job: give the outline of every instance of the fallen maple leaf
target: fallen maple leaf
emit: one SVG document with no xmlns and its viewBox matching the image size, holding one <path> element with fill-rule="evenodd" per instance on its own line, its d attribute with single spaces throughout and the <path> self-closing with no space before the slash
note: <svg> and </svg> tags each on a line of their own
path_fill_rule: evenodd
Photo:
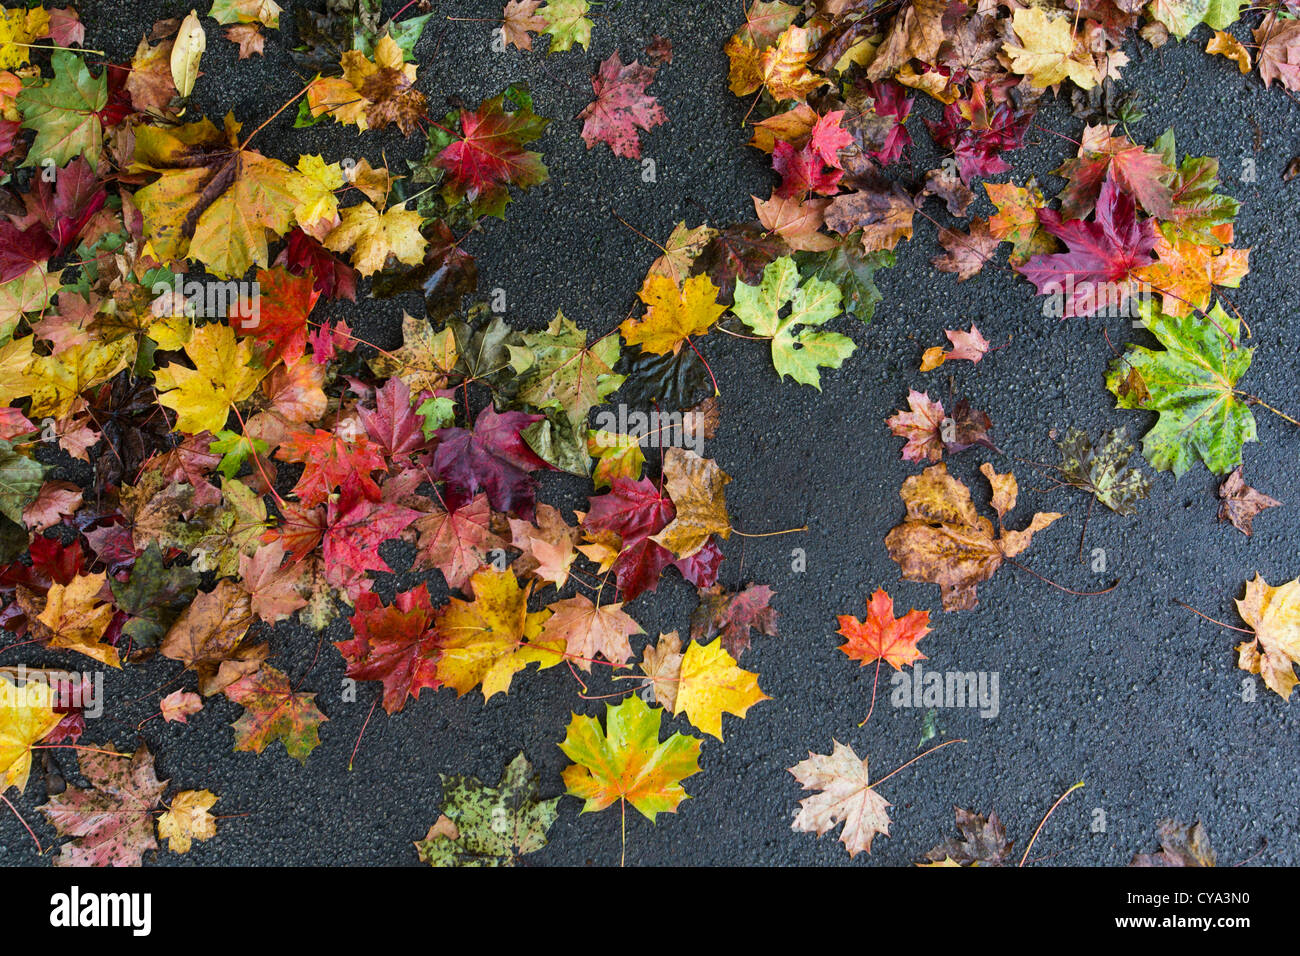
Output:
<svg viewBox="0 0 1300 956">
<path fill-rule="evenodd" d="M 1217 516 L 1220 521 L 1228 520 L 1239 530 L 1248 536 L 1253 534 L 1253 518 L 1260 512 L 1266 509 L 1280 506 L 1281 502 L 1247 485 L 1242 474 L 1242 469 L 1239 465 L 1222 482 L 1218 490 L 1218 495 L 1222 502 Z"/>
<path fill-rule="evenodd" d="M 168 783 L 156 778 L 153 756 L 142 743 L 133 754 L 83 751 L 78 756 L 80 772 L 92 785 L 87 789 L 71 786 L 38 808 L 60 835 L 75 838 L 62 846 L 54 862 L 55 866 L 141 866 L 143 853 L 157 848 L 153 811 Z"/>
<path fill-rule="evenodd" d="M 852 858 L 864 850 L 870 854 L 872 839 L 878 834 L 889 835 L 888 802 L 869 784 L 867 759 L 860 759 L 851 747 L 833 739 L 833 752 L 827 756 L 809 752 L 809 757 L 788 770 L 805 789 L 821 791 L 800 801 L 801 808 L 792 825 L 792 829 L 816 833 L 819 837 L 841 823 L 845 823 L 840 838 Z"/>
<path fill-rule="evenodd" d="M 1029 7 L 1016 10 L 1013 15 L 1013 27 L 1021 44 L 1006 43 L 1004 50 L 1011 60 L 1010 70 L 1029 77 L 1034 85 L 1041 88 L 1056 85 L 1067 78 L 1086 91 L 1101 81 L 1096 65 L 1086 47 L 1079 43 L 1074 36 L 1072 19 L 1068 16 L 1050 17 L 1040 8 Z"/>
<path fill-rule="evenodd" d="M 305 765 L 308 756 L 319 744 L 319 726 L 328 719 L 316 706 L 313 693 L 300 693 L 292 690 L 286 674 L 264 663 L 257 671 L 241 678 L 224 689 L 229 699 L 245 708 L 244 714 L 233 724 L 235 732 L 235 750 L 260 753 L 271 743 L 281 740 L 287 753 Z"/>
<path fill-rule="evenodd" d="M 324 240 L 325 248 L 335 252 L 344 252 L 352 248 L 351 262 L 361 276 L 369 276 L 384 268 L 390 256 L 397 262 L 411 266 L 419 265 L 423 260 L 428 243 L 420 231 L 423 218 L 418 212 L 405 209 L 403 203 L 398 203 L 382 213 L 368 201 L 342 210 L 339 224 Z"/>
<path fill-rule="evenodd" d="M 731 526 L 725 503 L 725 485 L 732 480 L 712 459 L 704 459 L 693 451 L 672 447 L 665 451 L 663 461 L 664 484 L 676 512 L 672 522 L 650 538 L 681 559 L 688 557 L 701 550 L 715 533 L 724 538 L 730 537 Z"/>
<path fill-rule="evenodd" d="M 652 709 L 636 695 L 616 705 L 607 704 L 604 730 L 596 718 L 575 714 L 568 725 L 565 739 L 558 746 L 573 763 L 562 771 L 567 793 L 585 800 L 582 813 L 601 811 L 619 800 L 629 803 L 653 823 L 660 812 L 675 812 L 682 801 L 689 798 L 680 781 L 700 771 L 698 760 L 701 743 L 699 739 L 675 732 L 664 742 L 659 741 L 662 710 Z"/>
<path fill-rule="evenodd" d="M 676 354 L 691 336 L 703 335 L 727 309 L 717 302 L 719 290 L 707 275 L 699 275 L 686 279 L 680 289 L 668 276 L 651 274 L 647 276 L 639 296 L 648 309 L 646 315 L 639 319 L 627 319 L 619 327 L 625 342 L 630 345 L 638 345 L 645 351 L 657 354 Z"/>
<path fill-rule="evenodd" d="M 45 606 L 37 620 L 48 629 L 48 647 L 74 650 L 113 668 L 121 669 L 118 648 L 100 642 L 112 619 L 114 610 L 111 604 L 100 603 L 99 595 L 106 581 L 105 573 L 77 575 L 66 587 L 60 583 L 53 583 L 47 593 Z"/>
<path fill-rule="evenodd" d="M 506 205 L 510 200 L 508 186 L 513 185 L 526 189 L 546 182 L 549 175 L 540 153 L 523 149 L 525 145 L 539 138 L 550 121 L 535 114 L 529 105 L 522 105 L 513 112 L 506 113 L 503 94 L 482 103 L 476 112 L 461 111 L 461 137 L 441 150 L 433 164 L 447 173 L 447 181 L 443 189 L 444 199 L 452 206 L 463 198 L 469 202 L 475 215 L 488 215 L 503 218 Z"/>
<path fill-rule="evenodd" d="M 54 700 L 52 691 L 48 684 L 38 680 L 29 680 L 20 687 L 7 676 L 0 673 L 0 691 L 4 704 L 0 709 L 0 784 L 0 794 L 15 786 L 20 794 L 26 787 L 31 766 L 32 746 L 50 734 L 64 716 L 53 709 Z"/>
<path fill-rule="evenodd" d="M 862 666 L 882 659 L 896 670 L 917 660 L 927 659 L 916 647 L 917 642 L 930 632 L 928 611 L 911 610 L 900 618 L 895 619 L 893 600 L 883 589 L 877 589 L 868 601 L 868 613 L 865 621 L 859 621 L 854 615 L 838 615 L 839 633 L 847 640 L 839 649 L 852 660 L 858 660 Z"/>
<path fill-rule="evenodd" d="M 1300 662 L 1300 578 L 1277 587 L 1269 586 L 1258 572 L 1254 579 L 1246 583 L 1244 597 L 1236 600 L 1238 612 L 1254 633 L 1254 639 L 1237 645 L 1239 669 L 1260 675 L 1267 687 L 1287 700 L 1298 681 L 1292 665 Z"/>
<path fill-rule="evenodd" d="M 703 732 L 722 740 L 722 713 L 727 712 L 743 718 L 751 706 L 769 698 L 759 687 L 756 674 L 739 668 L 736 662 L 719 641 L 706 645 L 690 642 L 682 658 L 673 711 L 674 715 L 685 713 L 690 723 Z"/>
<path fill-rule="evenodd" d="M 948 475 L 946 465 L 940 462 L 905 480 L 900 493 L 908 511 L 903 522 L 890 531 L 885 541 L 891 557 L 899 564 L 904 580 L 938 583 L 945 611 L 968 610 L 977 605 L 976 585 L 992 576 L 1005 559 L 1014 557 L 1029 547 L 1033 535 L 1061 517 L 1059 513 L 1036 513 L 1024 531 L 1009 531 L 1001 527 L 1001 522 L 1016 503 L 1017 485 L 1013 474 L 998 475 L 987 462 L 980 469 L 994 487 L 994 507 L 999 519 L 1000 531 L 995 534 L 992 522 L 975 511 L 967 486 Z"/>
<path fill-rule="evenodd" d="M 161 699 L 160 704 L 160 712 L 165 722 L 188 723 L 187 718 L 201 711 L 203 707 L 201 698 L 193 692 L 178 690 Z"/>
<path fill-rule="evenodd" d="M 495 694 L 508 692 L 513 675 L 531 663 L 538 663 L 541 670 L 559 664 L 565 657 L 564 640 L 545 636 L 542 629 L 550 615 L 549 611 L 530 612 L 526 607 L 532 584 L 522 589 L 512 570 L 497 571 L 489 567 L 476 572 L 469 581 L 473 602 L 453 597 L 440 611 L 435 627 L 442 649 L 436 668 L 437 679 L 462 696 L 480 684 L 485 701 Z"/>
<path fill-rule="evenodd" d="M 514 866 L 523 855 L 535 852 L 546 846 L 548 832 L 556 821 L 559 797 L 543 800 L 537 799 L 538 777 L 521 751 L 504 770 L 497 785 L 489 786 L 474 777 L 440 775 L 443 797 L 440 816 L 423 840 L 415 843 L 420 859 L 432 866 Z"/>
<path fill-rule="evenodd" d="M 951 861 L 956 865 L 999 866 L 1005 862 L 1011 851 L 1012 843 L 1007 840 L 1005 829 L 995 812 L 991 812 L 987 818 L 974 812 L 957 807 L 955 811 L 957 830 L 960 838 L 951 838 L 928 852 L 925 858 L 936 863 Z"/>
<path fill-rule="evenodd" d="M 1200 822 L 1188 825 L 1169 818 L 1158 823 L 1157 834 L 1162 849 L 1154 854 L 1135 854 L 1129 866 L 1137 867 L 1212 867 L 1216 865 L 1216 856 L 1209 842 L 1208 835 Z"/>
<path fill-rule="evenodd" d="M 774 591 L 766 585 L 751 584 L 739 592 L 728 592 L 718 585 L 699 588 L 697 594 L 699 603 L 690 616 L 690 638 L 702 644 L 719 635 L 723 647 L 734 657 L 738 658 L 751 644 L 751 630 L 770 637 L 777 637 L 776 610 L 769 606 Z"/>
<path fill-rule="evenodd" d="M 945 330 L 945 335 L 953 346 L 952 350 L 944 350 L 940 345 L 926 349 L 921 362 L 920 371 L 930 371 L 949 361 L 966 360 L 974 364 L 979 362 L 989 350 L 989 343 L 979 331 L 977 327 L 972 323 L 969 333 L 958 330 Z"/>
<path fill-rule="evenodd" d="M 436 616 L 425 585 L 416 588 L 397 594 L 393 605 L 384 605 L 376 594 L 367 591 L 358 597 L 350 621 L 354 635 L 352 639 L 335 644 L 347 663 L 347 677 L 359 680 L 380 680 L 383 685 L 383 703 L 386 713 L 393 714 L 403 709 L 408 697 L 417 699 L 422 689 L 435 689 L 441 685 L 436 673 L 440 642 L 433 628 Z"/>
<path fill-rule="evenodd" d="M 188 790 L 178 792 L 172 799 L 168 808 L 157 820 L 158 835 L 168 841 L 168 847 L 172 852 L 183 854 L 189 852 L 194 840 L 205 841 L 216 836 L 216 818 L 209 811 L 219 797 L 205 789 L 200 791 Z"/>
<path fill-rule="evenodd" d="M 645 633 L 640 625 L 625 612 L 621 603 L 607 604 L 598 607 L 585 594 L 554 602 L 546 608 L 552 613 L 543 626 L 541 637 L 543 642 L 564 641 L 565 652 L 577 667 L 589 672 L 596 653 L 600 653 L 605 660 L 617 667 L 624 666 L 633 654 L 628 639 L 631 635 Z"/>
<path fill-rule="evenodd" d="M 667 115 L 655 98 L 646 92 L 646 88 L 654 79 L 658 69 L 635 62 L 624 65 L 617 50 L 600 65 L 597 74 L 592 77 L 592 86 L 597 98 L 576 117 L 584 122 L 581 134 L 588 149 L 600 142 L 606 143 L 616 156 L 637 159 L 641 157 L 641 145 L 638 130 L 649 130 L 668 121 Z"/>
</svg>

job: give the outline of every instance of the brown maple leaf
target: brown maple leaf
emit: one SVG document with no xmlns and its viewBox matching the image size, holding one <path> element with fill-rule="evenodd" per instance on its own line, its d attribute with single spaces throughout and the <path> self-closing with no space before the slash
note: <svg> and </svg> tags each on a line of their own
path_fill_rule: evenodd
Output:
<svg viewBox="0 0 1300 956">
<path fill-rule="evenodd" d="M 1219 521 L 1230 521 L 1232 525 L 1249 537 L 1253 532 L 1253 518 L 1260 512 L 1266 509 L 1280 506 L 1281 502 L 1261 492 L 1246 484 L 1242 472 L 1243 467 L 1239 466 L 1223 480 L 1218 490 L 1218 495 L 1222 500 L 1217 516 Z"/>
<path fill-rule="evenodd" d="M 949 839 L 926 854 L 926 859 L 938 863 L 950 860 L 959 865 L 999 866 L 1005 862 L 1013 844 L 1007 840 L 1005 829 L 995 812 L 991 812 L 987 818 L 972 811 L 955 807 L 956 827 L 959 837 Z"/>
<path fill-rule="evenodd" d="M 1012 532 L 1001 526 L 1004 518 L 1015 505 L 1018 489 L 1013 473 L 997 474 L 987 462 L 980 467 L 994 488 L 993 505 L 1000 523 L 996 534 L 992 522 L 975 511 L 968 487 L 949 475 L 943 462 L 906 479 L 900 493 L 908 511 L 903 522 L 890 531 L 885 540 L 891 558 L 898 563 L 904 580 L 931 582 L 940 586 L 944 611 L 967 610 L 977 606 L 976 584 L 991 578 L 1005 559 L 1014 557 L 1028 548 L 1034 535 L 1061 517 L 1059 513 L 1036 513 L 1028 528 Z"/>
<path fill-rule="evenodd" d="M 943 227 L 939 232 L 939 243 L 945 250 L 944 254 L 932 258 L 932 264 L 938 271 L 956 273 L 959 281 L 965 281 L 980 272 L 991 259 L 1001 240 L 990 234 L 987 220 L 973 220 L 967 233 Z"/>
<path fill-rule="evenodd" d="M 1136 854 L 1129 865 L 1135 867 L 1212 867 L 1216 865 L 1216 858 L 1203 825 L 1198 821 L 1190 826 L 1171 819 L 1163 819 L 1158 825 L 1157 834 L 1162 849 L 1155 854 Z"/>
</svg>

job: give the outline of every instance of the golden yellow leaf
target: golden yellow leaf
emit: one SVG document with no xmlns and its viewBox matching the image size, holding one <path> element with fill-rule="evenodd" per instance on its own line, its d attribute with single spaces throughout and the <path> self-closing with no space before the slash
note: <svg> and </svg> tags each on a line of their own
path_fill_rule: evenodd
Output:
<svg viewBox="0 0 1300 956">
<path fill-rule="evenodd" d="M 533 586 L 521 589 L 513 572 L 485 568 L 474 574 L 468 583 L 475 600 L 467 601 L 453 597 L 442 611 L 436 624 L 442 650 L 437 665 L 437 679 L 462 695 L 481 683 L 484 698 L 507 692 L 514 674 L 535 661 L 542 670 L 560 663 L 566 650 L 563 638 L 548 640 L 539 639 L 550 611 L 528 612 L 527 601 Z"/>
<path fill-rule="evenodd" d="M 382 269 L 390 254 L 405 265 L 420 265 L 428 242 L 420 232 L 422 217 L 418 212 L 406 210 L 399 204 L 382 213 L 368 201 L 343 210 L 340 223 L 326 238 L 324 244 L 330 251 L 341 252 L 352 249 L 351 261 L 361 275 L 368 276 Z"/>
<path fill-rule="evenodd" d="M 1236 601 L 1239 614 L 1255 633 L 1255 640 L 1238 644 L 1239 667 L 1249 672 L 1261 674 L 1266 686 L 1287 700 L 1298 681 L 1292 665 L 1300 661 L 1300 578 L 1277 587 L 1269 586 L 1258 573 L 1247 583 L 1244 597 Z"/>
<path fill-rule="evenodd" d="M 160 816 L 157 823 L 159 837 L 168 840 L 168 849 L 179 854 L 188 853 L 194 840 L 204 841 L 216 836 L 216 819 L 209 811 L 219 798 L 206 789 L 198 791 L 190 790 L 181 791 L 172 799 L 169 809 Z"/>
<path fill-rule="evenodd" d="M 173 81 L 180 96 L 184 98 L 190 95 L 198 76 L 201 57 L 206 49 L 206 39 L 201 23 L 195 10 L 191 10 L 182 22 L 173 44 L 170 59 L 170 64 Z"/>
<path fill-rule="evenodd" d="M 643 350 L 657 354 L 677 353 L 689 336 L 705 334 L 727 308 L 717 303 L 718 288 L 708 276 L 702 275 L 687 279 L 681 288 L 665 275 L 648 275 L 639 296 L 649 309 L 643 318 L 625 320 L 619 328 L 628 345 L 640 345 Z"/>
<path fill-rule="evenodd" d="M 37 619 L 50 630 L 49 647 L 77 651 L 108 666 L 120 669 L 121 665 L 117 648 L 99 643 L 113 617 L 114 609 L 110 603 L 99 603 L 98 596 L 106 581 L 106 576 L 103 572 L 96 574 L 78 575 L 66 586 L 56 582 L 52 584 L 47 594 L 45 607 Z"/>
<path fill-rule="evenodd" d="M 676 511 L 674 520 L 651 538 L 679 558 L 687 558 L 699 551 L 715 532 L 724 538 L 729 537 L 731 527 L 725 500 L 725 486 L 732 479 L 713 460 L 704 458 L 689 450 L 673 447 L 665 451 L 663 469 L 666 489 Z"/>
<path fill-rule="evenodd" d="M 1042 88 L 1055 85 L 1068 78 L 1085 90 L 1095 87 L 1101 80 L 1095 62 L 1081 42 L 1077 44 L 1073 31 L 1071 17 L 1063 16 L 1053 19 L 1038 7 L 1029 7 L 1016 10 L 1013 16 L 1013 28 L 1021 44 L 1008 43 L 1002 48 L 1011 59 L 1010 69 L 1014 72 L 1029 77 L 1034 86 Z"/>
<path fill-rule="evenodd" d="M 678 715 L 685 712 L 689 721 L 700 730 L 722 740 L 721 719 L 724 712 L 743 718 L 750 707 L 761 701 L 770 699 L 759 687 L 756 674 L 739 668 L 735 660 L 722 646 L 719 640 L 707 645 L 691 643 L 683 656 L 673 714 Z"/>
<path fill-rule="evenodd" d="M 252 339 L 245 338 L 237 343 L 234 331 L 225 324 L 209 324 L 196 330 L 184 350 L 196 367 L 192 370 L 174 362 L 156 371 L 155 380 L 160 391 L 159 402 L 177 412 L 176 430 L 191 434 L 207 431 L 214 433 L 224 429 L 233 405 L 250 397 L 267 371 L 254 364 Z"/>
<path fill-rule="evenodd" d="M 1205 50 L 1206 53 L 1220 55 L 1236 62 L 1239 68 L 1240 73 L 1245 74 L 1249 72 L 1251 68 L 1250 54 L 1244 45 L 1237 38 L 1223 30 L 1216 30 Z"/>
<path fill-rule="evenodd" d="M 29 680 L 21 687 L 0 673 L 0 774 L 0 794 L 14 786 L 21 792 L 26 787 L 31 765 L 31 747 L 50 733 L 63 717 L 53 710 L 53 693 L 49 686 L 39 681 Z"/>
</svg>

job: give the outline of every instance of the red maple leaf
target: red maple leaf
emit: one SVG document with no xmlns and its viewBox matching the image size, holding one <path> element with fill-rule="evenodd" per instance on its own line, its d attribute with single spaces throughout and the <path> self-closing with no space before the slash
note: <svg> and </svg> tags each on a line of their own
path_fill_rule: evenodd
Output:
<svg viewBox="0 0 1300 956">
<path fill-rule="evenodd" d="M 664 528 L 675 515 L 675 509 L 671 501 L 648 479 L 615 478 L 609 493 L 589 499 L 589 509 L 582 526 L 591 531 L 613 531 L 621 537 L 621 551 L 613 566 L 616 582 L 624 600 L 632 600 L 643 592 L 655 590 L 662 572 L 673 560 L 673 554 L 649 538 Z"/>
<path fill-rule="evenodd" d="M 535 482 L 529 472 L 552 467 L 531 450 L 520 435 L 521 431 L 544 416 L 512 411 L 499 414 L 489 404 L 478 416 L 472 431 L 460 428 L 441 428 L 436 434 L 439 444 L 434 456 L 434 468 L 438 477 L 446 483 L 449 494 L 448 505 L 454 507 L 484 489 L 494 510 L 531 518 L 535 500 Z"/>
<path fill-rule="evenodd" d="M 396 504 L 371 500 L 361 492 L 357 478 L 354 474 L 348 478 L 337 500 L 329 503 L 327 517 L 327 527 L 323 539 L 324 576 L 331 585 L 344 589 L 352 600 L 370 588 L 370 581 L 363 575 L 367 571 L 392 572 L 379 553 L 379 547 L 383 542 L 396 538 L 419 516 L 419 512 Z"/>
<path fill-rule="evenodd" d="M 386 606 L 374 592 L 363 593 L 357 600 L 350 620 L 354 635 L 353 639 L 334 643 L 347 662 L 346 675 L 352 679 L 381 681 L 383 686 L 383 707 L 389 715 L 401 711 L 408 697 L 417 698 L 422 688 L 436 689 L 440 684 L 436 676 L 436 663 L 439 651 L 436 633 L 432 628 L 436 615 L 425 584 L 421 584 L 414 589 L 397 594 L 394 604 Z"/>
<path fill-rule="evenodd" d="M 840 181 L 844 173 L 838 153 L 853 143 L 853 135 L 839 125 L 845 111 L 839 110 L 818 118 L 803 145 L 797 149 L 791 142 L 780 140 L 775 143 L 773 154 L 773 169 L 784 178 L 775 194 L 784 198 L 801 196 L 810 190 L 825 195 L 832 195 L 838 191 Z"/>
<path fill-rule="evenodd" d="M 334 432 L 317 428 L 310 432 L 295 432 L 286 437 L 276 451 L 276 457 L 283 461 L 304 463 L 304 470 L 293 490 L 300 503 L 309 507 L 321 504 L 350 477 L 357 479 L 359 489 L 366 497 L 377 500 L 380 496 L 378 485 L 369 477 L 371 472 L 387 468 L 381 446 L 364 438 L 347 439 Z"/>
<path fill-rule="evenodd" d="M 294 275 L 311 274 L 316 289 L 328 299 L 346 298 L 355 302 L 358 271 L 330 253 L 321 243 L 295 226 L 287 235 L 287 243 L 275 260 L 275 265 L 285 267 Z"/>
<path fill-rule="evenodd" d="M 461 111 L 461 137 L 444 148 L 433 163 L 448 173 L 444 194 L 453 202 L 463 198 L 471 203 L 476 214 L 504 217 L 504 209 L 509 200 L 508 184 L 526 188 L 545 182 L 549 175 L 539 152 L 524 150 L 523 145 L 539 137 L 549 121 L 537 116 L 526 106 L 509 113 L 504 110 L 504 96 L 497 96 L 481 104 L 476 112 Z"/>
<path fill-rule="evenodd" d="M 276 527 L 265 532 L 262 537 L 263 543 L 282 542 L 289 561 L 296 562 L 310 554 L 320 544 L 327 527 L 326 510 L 320 507 L 306 508 L 291 502 L 279 502 L 282 518 Z"/>
<path fill-rule="evenodd" d="M 879 660 L 885 661 L 896 670 L 917 660 L 927 659 L 916 647 L 917 642 L 930 631 L 928 611 L 911 610 L 901 618 L 895 618 L 893 600 L 883 589 L 877 589 L 868 602 L 868 613 L 865 621 L 860 621 L 853 615 L 838 615 L 839 633 L 848 640 L 839 649 L 851 659 L 860 661 L 863 666 Z"/>
<path fill-rule="evenodd" d="M 638 130 L 648 130 L 667 121 L 667 115 L 654 97 L 646 93 L 646 88 L 654 79 L 658 69 L 635 62 L 624 65 L 617 50 L 600 65 L 591 82 L 597 98 L 576 117 L 584 121 L 582 136 L 589 150 L 598 142 L 607 143 L 616 156 L 638 159 L 642 156 Z"/>
<path fill-rule="evenodd" d="M 238 335 L 250 335 L 270 346 L 264 362 L 268 368 L 278 358 L 282 358 L 287 366 L 295 365 L 305 352 L 308 334 L 308 316 L 321 294 L 314 286 L 313 277 L 309 274 L 295 276 L 284 267 L 257 270 L 258 293 L 256 314 L 252 316 L 232 317 L 231 323 Z"/>
<path fill-rule="evenodd" d="M 1153 219 L 1137 220 L 1135 199 L 1118 188 L 1113 177 L 1108 175 L 1098 197 L 1095 221 L 1075 220 L 1063 221 L 1057 212 L 1047 209 L 1039 210 L 1039 221 L 1043 228 L 1066 243 L 1069 252 L 1033 256 L 1027 263 L 1015 268 L 1033 282 L 1039 294 L 1063 295 L 1064 307 L 1062 317 L 1093 314 L 1102 309 L 1119 310 L 1133 292 L 1132 271 L 1154 261 L 1155 225 Z"/>
<path fill-rule="evenodd" d="M 936 145 L 953 151 L 962 181 L 969 182 L 972 177 L 983 177 L 1007 171 L 1012 167 L 1001 158 L 1002 152 L 1020 147 L 1035 112 L 1035 108 L 1019 109 L 1008 97 L 1008 90 L 1016 85 L 1008 80 L 1000 81 L 978 81 L 973 83 L 970 95 L 946 106 L 940 123 L 925 119 Z"/>
<path fill-rule="evenodd" d="M 36 224 L 20 230 L 7 220 L 0 222 L 0 283 L 22 276 L 36 264 L 46 262 L 56 251 L 56 245 L 42 225 Z"/>
<path fill-rule="evenodd" d="M 106 201 L 107 193 L 94 170 L 86 160 L 79 156 L 71 161 L 51 179 L 41 176 L 34 179 L 32 191 L 23 196 L 28 216 L 16 225 L 23 226 L 36 222 L 44 227 L 55 245 L 53 255 L 59 255 L 72 245 L 81 230 Z"/>
<path fill-rule="evenodd" d="M 1110 136 L 1111 126 L 1090 126 L 1084 132 L 1078 156 L 1065 162 L 1055 173 L 1069 180 L 1061 194 L 1061 213 L 1067 219 L 1079 219 L 1087 216 L 1097 204 L 1104 182 L 1111 176 L 1119 188 L 1133 198 L 1150 215 L 1160 219 L 1174 218 L 1173 192 L 1169 182 L 1176 172 L 1168 166 L 1160 155 L 1132 142 L 1125 136 Z"/>
<path fill-rule="evenodd" d="M 359 405 L 357 411 L 368 434 L 389 457 L 408 455 L 428 447 L 428 442 L 424 437 L 422 428 L 423 420 L 412 408 L 410 390 L 400 378 L 392 377 L 376 393 L 374 410 Z"/>
<path fill-rule="evenodd" d="M 449 511 L 437 510 L 421 517 L 416 523 L 419 550 L 413 567 L 417 570 L 437 566 L 451 588 L 461 589 L 474 573 L 487 562 L 488 555 L 494 550 L 505 550 L 508 543 L 493 533 L 490 526 L 492 513 L 485 495 L 479 495 L 460 507 Z"/>
</svg>

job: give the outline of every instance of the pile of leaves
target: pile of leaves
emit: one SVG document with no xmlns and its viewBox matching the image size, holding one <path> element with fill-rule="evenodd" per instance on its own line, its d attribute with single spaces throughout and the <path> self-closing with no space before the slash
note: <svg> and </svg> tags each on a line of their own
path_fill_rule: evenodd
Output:
<svg viewBox="0 0 1300 956">
<path fill-rule="evenodd" d="M 983 182 L 997 214 L 941 233 L 934 267 L 970 280 L 1007 244 L 1010 264 L 1068 320 L 1134 307 L 1162 349 L 1131 345 L 1106 380 L 1119 408 L 1159 412 L 1141 447 L 1150 466 L 1180 475 L 1199 462 L 1229 478 L 1222 507 L 1239 528 L 1272 502 L 1241 479 L 1242 445 L 1255 439 L 1254 398 L 1235 388 L 1251 361 L 1234 308 L 1221 295 L 1248 274 L 1248 250 L 1232 248 L 1236 201 L 1218 191 L 1216 159 L 1178 157 L 1172 130 L 1148 147 L 1118 131 L 1135 107 L 1116 93 L 1130 29 L 1156 45 L 1206 22 L 1219 32 L 1209 46 L 1249 68 L 1251 54 L 1224 31 L 1241 4 L 1088 2 L 1085 6 L 825 0 L 798 5 L 755 0 L 726 46 L 731 91 L 748 99 L 751 145 L 771 156 L 774 185 L 749 222 L 679 226 L 658 247 L 628 318 L 595 338 L 560 312 L 538 332 L 510 327 L 482 298 L 467 237 L 500 232 L 510 203 L 549 179 L 540 144 L 551 123 L 522 83 L 438 117 L 415 51 L 434 12 L 424 3 L 385 21 L 377 0 L 295 4 L 291 17 L 270 0 L 215 0 L 205 15 L 154 24 L 128 64 L 95 60 L 74 9 L 4 9 L 0 48 L 0 625 L 32 666 L 0 678 L 16 705 L 0 711 L 4 788 L 24 792 L 36 747 L 77 746 L 87 787 L 52 793 L 40 809 L 63 838 L 58 864 L 135 865 L 164 838 L 175 853 L 216 835 L 210 791 L 168 792 L 143 741 L 132 754 L 89 740 L 81 709 L 62 705 L 45 655 L 69 651 L 108 667 L 183 671 L 185 686 L 157 702 L 164 721 L 202 720 L 205 702 L 221 694 L 244 710 L 233 726 L 233 749 L 261 753 L 276 744 L 304 763 L 330 728 L 312 692 L 274 663 L 275 625 L 292 620 L 318 632 L 342 615 L 352 634 L 334 647 L 387 714 L 436 703 L 438 691 L 493 696 L 545 669 L 629 671 L 628 696 L 599 718 L 575 714 L 558 746 L 570 760 L 563 785 L 590 812 L 629 804 L 652 821 L 688 796 L 682 782 L 699 771 L 703 739 L 680 731 L 660 740 L 665 715 L 722 741 L 725 713 L 741 718 L 768 697 L 740 660 L 754 638 L 778 634 L 770 587 L 719 584 L 730 523 L 724 466 L 648 431 L 592 428 L 592 411 L 610 402 L 682 413 L 684 438 L 712 438 L 721 410 L 702 342 L 714 330 L 759 340 L 778 376 L 816 389 L 855 352 L 843 323 L 871 321 L 881 295 L 874 282 L 931 198 L 965 219 L 978 181 L 1008 172 L 1044 95 L 1069 96 L 1089 119 L 1052 202 L 1033 184 Z M 1061 515 L 1036 513 L 1022 531 L 1005 527 L 1019 484 L 985 462 L 997 531 L 942 459 L 976 447 L 1000 454 L 987 413 L 913 389 L 888 429 L 905 440 L 903 459 L 929 465 L 902 485 L 906 516 L 884 542 L 905 579 L 938 584 L 944 611 L 975 608 L 976 589 Z M 378 146 L 359 162 L 259 152 L 264 117 L 198 116 L 190 100 L 207 46 L 223 34 L 246 59 L 282 43 L 308 81 L 279 111 L 294 109 L 294 127 L 344 123 L 371 144 L 382 131 L 421 142 L 422 158 L 390 170 Z M 429 864 L 508 863 L 543 846 L 557 812 L 520 754 L 493 788 L 467 776 L 443 779 L 444 810 L 416 851 Z M 576 119 L 585 145 L 631 161 L 669 116 L 650 89 L 672 59 L 671 41 L 657 36 L 629 63 L 616 51 L 594 67 L 591 102 Z M 820 834 L 840 822 L 851 855 L 888 830 L 887 804 L 852 748 L 838 742 L 790 770 L 811 795 L 793 825 Z M 1120 430 L 1094 447 L 1084 433 L 1066 435 L 1058 480 L 1128 514 L 1148 487 Z M 1294 593 L 1255 581 L 1241 607 L 1258 640 L 1241 648 L 1241 665 L 1289 696 L 1299 629 Z M 538 56 L 590 46 L 598 21 L 585 0 L 509 0 L 492 41 Z M 866 622 L 840 617 L 849 658 L 899 668 L 917 660 L 926 611 L 895 620 L 889 595 L 878 591 Z M 1300 89 L 1298 22 L 1283 4 L 1259 19 L 1256 59 L 1263 82 Z M 403 344 L 383 350 L 322 313 L 331 300 L 422 298 L 425 315 L 387 313 Z M 643 635 L 635 603 L 671 574 L 699 590 L 688 634 Z M 950 159 L 917 179 L 908 169 L 912 104 L 923 94 L 943 104 L 928 133 Z M 991 347 L 975 327 L 926 352 L 920 371 L 983 358 Z M 427 581 L 384 600 L 375 587 L 400 540 Z M 551 470 L 591 480 L 586 508 L 567 514 L 542 500 Z M 1004 833 L 984 851 L 945 849 L 941 861 L 1002 860 Z M 959 829 L 1001 826 L 959 813 Z"/>
</svg>

